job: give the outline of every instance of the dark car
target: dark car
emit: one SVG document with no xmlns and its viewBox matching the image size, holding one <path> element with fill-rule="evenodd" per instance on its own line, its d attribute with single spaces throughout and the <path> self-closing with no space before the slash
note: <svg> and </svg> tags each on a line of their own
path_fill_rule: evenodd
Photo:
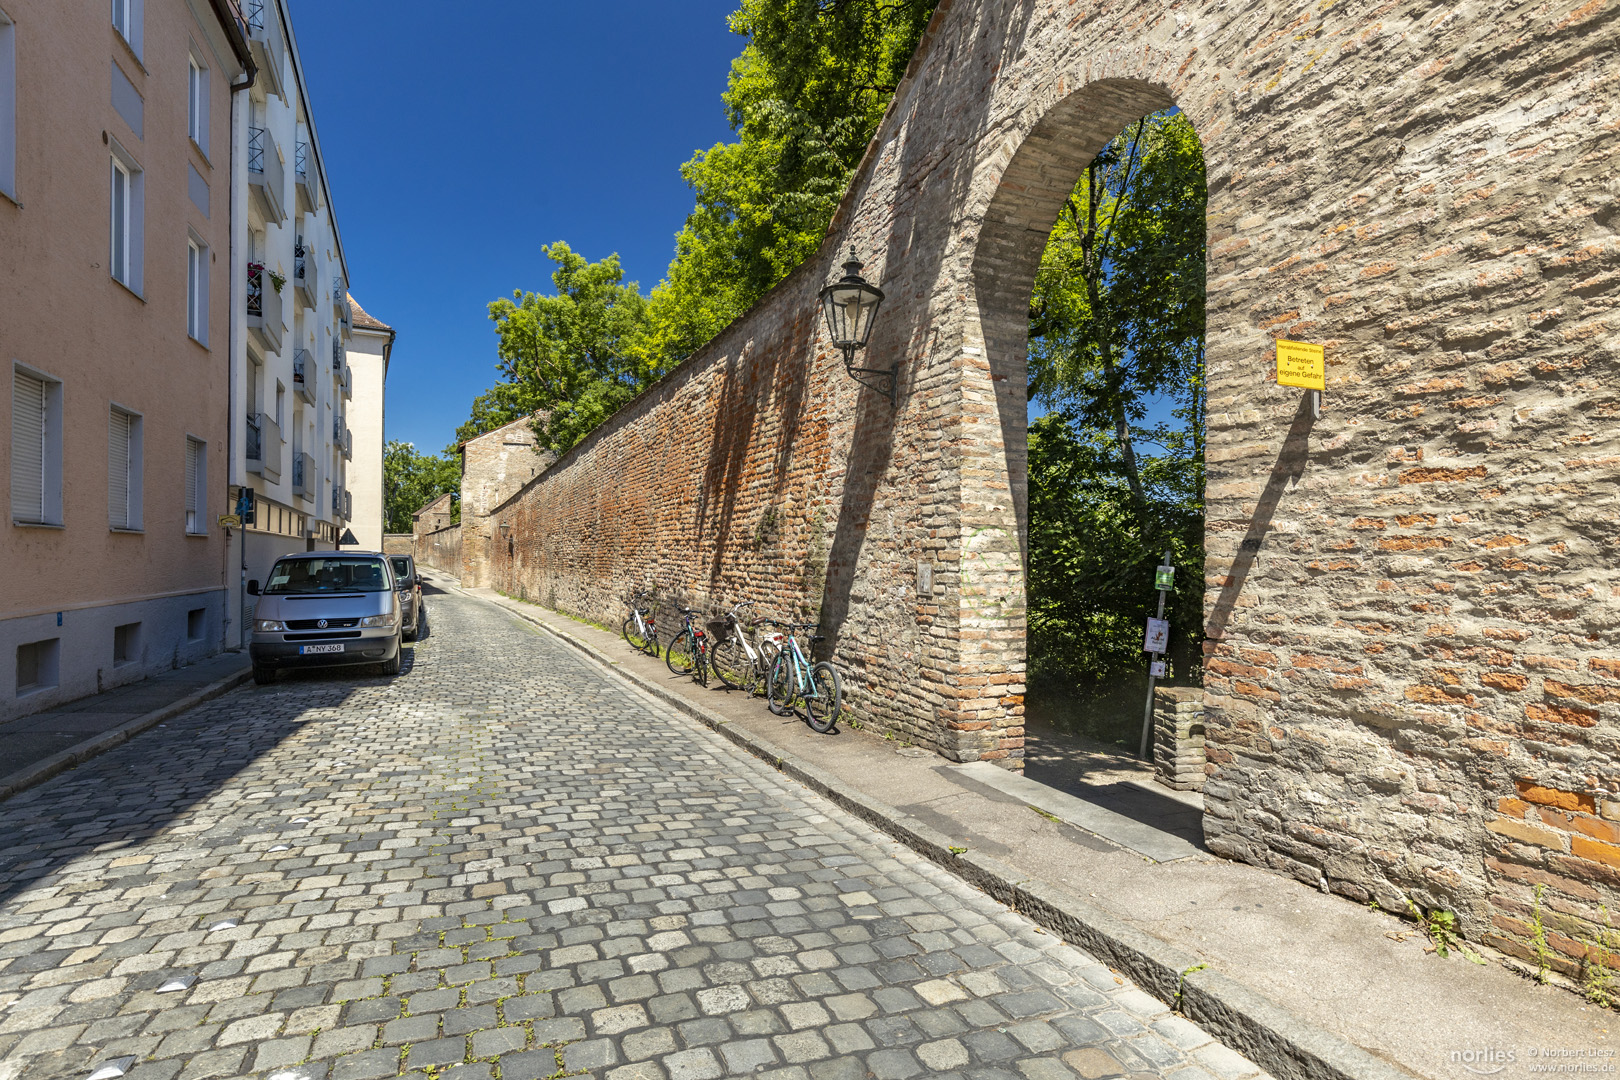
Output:
<svg viewBox="0 0 1620 1080">
<path fill-rule="evenodd" d="M 396 582 L 403 620 L 403 641 L 414 642 L 424 635 L 427 628 L 427 615 L 423 599 L 421 580 L 416 569 L 412 555 L 389 555 Z"/>
<path fill-rule="evenodd" d="M 277 560 L 262 588 L 257 580 L 248 581 L 247 593 L 258 597 L 249 649 L 255 681 L 262 684 L 274 681 L 278 669 L 286 667 L 367 664 L 382 664 L 384 674 L 397 675 L 401 669 L 401 605 L 390 561 L 380 553 L 324 551 L 287 555 Z"/>
</svg>

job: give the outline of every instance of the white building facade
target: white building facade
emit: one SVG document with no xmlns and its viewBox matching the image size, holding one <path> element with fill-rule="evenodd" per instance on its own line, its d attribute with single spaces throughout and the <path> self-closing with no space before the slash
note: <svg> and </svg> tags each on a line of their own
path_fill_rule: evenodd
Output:
<svg viewBox="0 0 1620 1080">
<path fill-rule="evenodd" d="M 353 512 L 346 481 L 353 443 L 347 418 L 355 389 L 346 357 L 352 326 L 343 249 L 285 0 L 246 0 L 243 7 L 259 76 L 250 91 L 235 97 L 233 121 L 235 257 L 232 269 L 234 308 L 229 495 L 234 508 L 252 507 L 251 522 L 234 531 L 234 560 L 238 571 L 229 608 L 238 641 L 245 642 L 245 621 L 252 616 L 245 582 L 264 578 L 275 558 L 292 551 L 336 549 Z"/>
<path fill-rule="evenodd" d="M 351 296 L 352 328 L 348 359 L 354 391 L 347 418 L 353 438 L 352 459 L 348 462 L 347 483 L 353 507 L 349 527 L 361 550 L 382 551 L 384 529 L 383 466 L 385 413 L 384 392 L 395 332 L 391 327 L 366 312 Z"/>
</svg>

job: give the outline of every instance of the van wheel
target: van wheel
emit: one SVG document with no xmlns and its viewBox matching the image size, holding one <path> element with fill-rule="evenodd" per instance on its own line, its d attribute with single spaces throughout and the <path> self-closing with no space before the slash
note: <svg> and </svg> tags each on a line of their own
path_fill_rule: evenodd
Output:
<svg viewBox="0 0 1620 1080">
<path fill-rule="evenodd" d="M 381 665 L 383 675 L 388 676 L 396 676 L 400 674 L 402 666 L 402 650 L 396 642 L 396 650 L 395 654 L 392 658 Z"/>
<path fill-rule="evenodd" d="M 420 623 L 411 627 L 411 629 L 403 633 L 402 637 L 402 641 L 407 642 L 414 642 L 418 640 L 420 629 Z"/>
<path fill-rule="evenodd" d="M 267 666 L 255 664 L 252 669 L 253 680 L 258 685 L 268 685 L 275 682 L 277 673 L 275 669 Z"/>
</svg>

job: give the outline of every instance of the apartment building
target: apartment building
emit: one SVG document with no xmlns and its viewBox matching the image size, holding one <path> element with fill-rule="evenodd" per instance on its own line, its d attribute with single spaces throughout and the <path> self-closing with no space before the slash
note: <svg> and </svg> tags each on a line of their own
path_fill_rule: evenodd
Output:
<svg viewBox="0 0 1620 1080">
<path fill-rule="evenodd" d="M 258 78 L 235 102 L 236 159 L 243 181 L 237 194 L 243 205 L 236 218 L 241 330 L 232 359 L 230 494 L 234 505 L 249 513 L 235 539 L 236 579 L 229 606 L 240 642 L 252 610 L 245 582 L 265 577 L 275 558 L 292 551 L 331 550 L 342 541 L 353 510 L 346 477 L 354 443 L 347 417 L 355 386 L 346 355 L 353 327 L 344 253 L 286 0 L 245 0 L 242 7 Z"/>
<path fill-rule="evenodd" d="M 355 392 L 349 415 L 350 430 L 353 434 L 353 456 L 348 465 L 348 487 L 353 509 L 349 527 L 361 549 L 382 551 L 384 527 L 383 467 L 385 417 L 384 392 L 392 348 L 396 335 L 394 329 L 366 312 L 350 295 L 349 299 L 353 316 L 353 328 L 348 360 Z"/>
<path fill-rule="evenodd" d="M 220 516 L 228 510 L 223 479 L 230 462 L 233 107 L 245 107 L 254 67 L 246 31 L 232 0 L 0 0 L 0 357 L 6 385 L 0 391 L 0 480 L 9 514 L 0 527 L 0 720 L 22 715 L 217 653 L 230 635 L 226 600 L 233 580 Z"/>
</svg>

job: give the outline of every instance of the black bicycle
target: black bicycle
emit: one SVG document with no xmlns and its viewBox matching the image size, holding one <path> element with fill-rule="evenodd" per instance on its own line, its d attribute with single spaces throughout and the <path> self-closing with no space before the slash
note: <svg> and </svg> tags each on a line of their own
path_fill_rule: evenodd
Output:
<svg viewBox="0 0 1620 1080">
<path fill-rule="evenodd" d="M 684 625 L 669 644 L 665 653 L 666 666 L 676 675 L 692 675 L 700 685 L 707 685 L 709 664 L 709 641 L 706 631 L 695 624 L 700 613 L 695 610 L 677 606 L 677 610 L 682 617 Z"/>
</svg>

